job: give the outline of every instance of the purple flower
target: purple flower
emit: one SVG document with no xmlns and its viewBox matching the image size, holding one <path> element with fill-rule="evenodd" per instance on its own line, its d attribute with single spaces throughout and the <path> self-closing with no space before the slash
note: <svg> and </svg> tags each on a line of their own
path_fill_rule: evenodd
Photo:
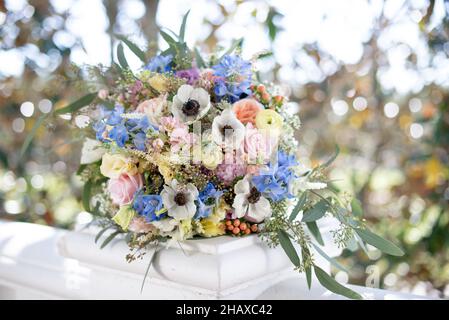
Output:
<svg viewBox="0 0 449 320">
<path fill-rule="evenodd" d="M 176 71 L 175 75 L 179 78 L 182 78 L 187 80 L 187 84 L 192 85 L 199 79 L 200 73 L 199 75 L 199 70 L 196 68 L 191 68 L 193 69 L 189 69 Z"/>
</svg>

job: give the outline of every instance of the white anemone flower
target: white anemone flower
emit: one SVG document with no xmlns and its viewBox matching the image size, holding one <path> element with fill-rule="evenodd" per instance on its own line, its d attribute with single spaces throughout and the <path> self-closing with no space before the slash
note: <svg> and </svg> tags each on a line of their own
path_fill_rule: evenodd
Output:
<svg viewBox="0 0 449 320">
<path fill-rule="evenodd" d="M 248 220 L 257 223 L 259 223 L 272 215 L 271 207 L 269 202 L 255 187 L 251 185 L 248 177 L 246 177 L 235 184 L 234 191 L 236 195 L 232 206 L 234 209 L 235 215 L 238 219 L 244 217 Z"/>
<path fill-rule="evenodd" d="M 210 97 L 207 91 L 202 88 L 195 88 L 189 85 L 185 84 L 180 87 L 177 92 L 173 99 L 173 102 L 171 106 L 171 111 L 175 118 L 179 119 L 185 123 L 191 123 L 202 118 L 209 110 L 211 105 L 210 101 Z"/>
<path fill-rule="evenodd" d="M 167 210 L 167 215 L 177 220 L 192 219 L 196 212 L 196 208 L 195 201 L 197 198 L 199 193 L 197 189 L 194 185 L 190 183 L 186 185 L 179 184 L 177 180 L 173 179 L 170 183 L 170 185 L 165 185 L 163 191 L 162 189 L 161 195 L 164 206 Z"/>
<path fill-rule="evenodd" d="M 236 117 L 234 113 L 231 109 L 226 109 L 222 111 L 220 116 L 215 117 L 212 124 L 212 138 L 215 143 L 221 146 L 224 144 L 225 147 L 229 146 L 233 146 L 232 150 L 233 149 L 238 149 L 243 141 L 245 136 L 245 127 Z"/>
</svg>

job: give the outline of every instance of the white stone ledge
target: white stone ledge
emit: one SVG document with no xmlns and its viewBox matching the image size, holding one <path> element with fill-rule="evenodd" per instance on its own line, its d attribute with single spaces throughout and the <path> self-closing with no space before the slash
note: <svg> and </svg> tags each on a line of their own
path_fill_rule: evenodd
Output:
<svg viewBox="0 0 449 320">
<path fill-rule="evenodd" d="M 95 235 L 92 230 L 76 231 L 68 231 L 32 224 L 0 221 L 0 298 L 31 299 L 343 299 L 321 287 L 315 279 L 312 289 L 308 290 L 304 277 L 293 271 L 290 262 L 281 249 L 268 249 L 257 237 L 235 238 L 224 237 L 202 240 L 193 240 L 182 243 L 183 250 L 176 248 L 162 249 L 156 256 L 142 293 L 140 289 L 149 258 L 127 264 L 124 258 L 128 250 L 124 241 L 117 239 L 102 250 L 94 242 Z M 368 299 L 421 299 L 426 297 L 415 296 L 383 290 L 351 286 Z M 317 262 L 323 269 L 329 269 L 329 263 L 322 259 Z M 338 254 L 338 249 L 330 248 L 332 255 Z M 324 232 L 323 237 L 330 236 Z"/>
</svg>

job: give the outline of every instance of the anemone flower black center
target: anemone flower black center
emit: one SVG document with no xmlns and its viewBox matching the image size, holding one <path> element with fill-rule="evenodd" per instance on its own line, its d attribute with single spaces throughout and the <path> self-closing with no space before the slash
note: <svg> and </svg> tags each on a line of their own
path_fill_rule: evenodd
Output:
<svg viewBox="0 0 449 320">
<path fill-rule="evenodd" d="M 198 101 L 196 100 L 190 99 L 186 102 L 185 102 L 182 108 L 183 113 L 187 116 L 195 116 L 199 113 L 200 107 L 200 105 Z"/>
<path fill-rule="evenodd" d="M 177 205 L 182 206 L 186 204 L 187 202 L 187 198 L 186 194 L 182 193 L 177 193 L 175 196 L 174 200 Z"/>
<path fill-rule="evenodd" d="M 223 136 L 225 136 L 226 132 L 226 130 L 231 130 L 235 129 L 233 127 L 229 125 L 226 125 L 222 127 L 221 131 Z"/>
<path fill-rule="evenodd" d="M 247 198 L 247 199 L 249 203 L 254 204 L 258 202 L 260 200 L 261 194 L 256 188 L 257 187 L 252 187 L 250 191 L 250 193 Z"/>
</svg>

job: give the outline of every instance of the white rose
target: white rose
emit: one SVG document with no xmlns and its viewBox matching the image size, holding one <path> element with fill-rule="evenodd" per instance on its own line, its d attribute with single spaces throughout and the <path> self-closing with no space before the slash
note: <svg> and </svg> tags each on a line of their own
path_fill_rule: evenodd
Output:
<svg viewBox="0 0 449 320">
<path fill-rule="evenodd" d="M 88 138 L 86 138 L 83 145 L 81 152 L 81 158 L 80 163 L 83 164 L 87 164 L 95 162 L 100 160 L 105 153 L 106 151 L 102 146 L 102 145 L 99 141 Z"/>
</svg>

